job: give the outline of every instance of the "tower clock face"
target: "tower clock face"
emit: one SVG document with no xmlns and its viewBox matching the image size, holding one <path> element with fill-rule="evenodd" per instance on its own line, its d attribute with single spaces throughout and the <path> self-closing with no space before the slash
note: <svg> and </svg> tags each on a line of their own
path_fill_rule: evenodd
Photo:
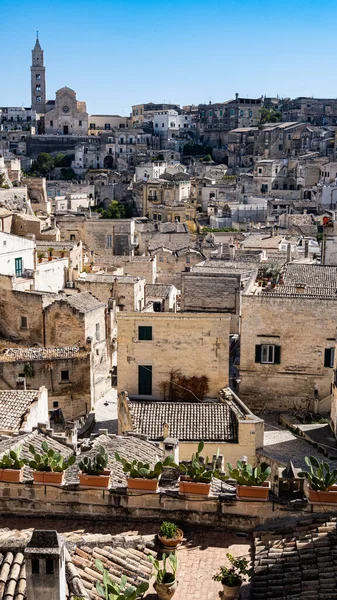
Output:
<svg viewBox="0 0 337 600">
<path fill-rule="evenodd" d="M 69 107 L 65 105 L 64 107 L 63 105 L 63 109 L 62 109 L 65 114 L 67 114 L 69 111 Z"/>
</svg>

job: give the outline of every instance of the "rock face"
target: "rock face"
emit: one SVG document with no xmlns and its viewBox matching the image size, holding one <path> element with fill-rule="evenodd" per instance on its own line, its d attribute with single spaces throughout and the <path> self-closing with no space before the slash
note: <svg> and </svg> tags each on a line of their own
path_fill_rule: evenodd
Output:
<svg viewBox="0 0 337 600">
<path fill-rule="evenodd" d="M 33 215 L 33 213 L 27 193 L 27 187 L 13 187 L 6 189 L 0 188 L 0 207 L 8 210 Z"/>
</svg>

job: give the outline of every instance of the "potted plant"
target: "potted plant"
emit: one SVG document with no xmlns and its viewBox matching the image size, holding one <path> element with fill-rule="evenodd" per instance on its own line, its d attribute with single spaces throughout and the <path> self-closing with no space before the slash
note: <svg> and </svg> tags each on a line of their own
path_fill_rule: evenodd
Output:
<svg viewBox="0 0 337 600">
<path fill-rule="evenodd" d="M 38 262 L 41 263 L 42 263 L 43 258 L 45 257 L 45 253 L 38 253 Z"/>
<path fill-rule="evenodd" d="M 103 446 L 98 446 L 96 455 L 92 458 L 85 456 L 78 464 L 80 471 L 79 473 L 80 485 L 102 488 L 107 488 L 109 484 L 111 472 L 107 469 L 109 457 L 107 452 Z"/>
<path fill-rule="evenodd" d="M 59 453 L 48 447 L 47 441 L 43 441 L 41 447 L 43 453 L 39 453 L 31 443 L 29 446 L 29 450 L 34 458 L 28 462 L 29 466 L 33 469 L 33 477 L 35 483 L 50 484 L 56 484 L 60 485 L 63 483 L 64 471 L 74 464 L 75 460 L 75 456 L 73 455 L 66 459 Z"/>
<path fill-rule="evenodd" d="M 161 543 L 164 547 L 168 547 L 175 548 L 180 544 L 183 538 L 183 531 L 179 528 L 172 522 L 164 521 L 159 529 L 158 538 Z"/>
<path fill-rule="evenodd" d="M 49 249 L 48 247 L 48 254 L 49 252 L 48 261 L 49 261 L 53 260 L 52 259 L 54 248 L 50 247 Z"/>
<path fill-rule="evenodd" d="M 26 463 L 26 461 L 20 458 L 22 447 L 20 447 L 16 450 L 10 450 L 8 454 L 4 454 L 0 460 L 0 481 L 4 482 L 19 483 L 22 481 L 23 472 L 23 468 Z"/>
<path fill-rule="evenodd" d="M 134 600 L 145 593 L 148 589 L 150 585 L 146 582 L 143 582 L 136 587 L 128 584 L 127 577 L 123 574 L 121 577 L 121 583 L 119 584 L 114 581 L 99 559 L 96 559 L 96 567 L 98 571 L 103 574 L 103 582 L 96 582 L 96 590 L 99 595 L 107 600 Z"/>
<path fill-rule="evenodd" d="M 135 459 L 131 462 L 128 461 L 115 452 L 115 459 L 123 465 L 123 472 L 130 475 L 127 478 L 128 489 L 154 492 L 158 490 L 159 480 L 165 467 L 176 467 L 173 455 L 167 456 L 164 461 L 158 461 L 155 465 L 153 469 L 150 467 L 149 463 L 144 463 Z"/>
<path fill-rule="evenodd" d="M 251 574 L 251 570 L 248 567 L 248 561 L 244 558 L 234 558 L 229 552 L 226 556 L 231 566 L 220 566 L 219 571 L 211 578 L 215 581 L 220 581 L 222 584 L 226 599 L 235 598 L 242 584 L 244 577 Z"/>
<path fill-rule="evenodd" d="M 198 445 L 198 449 L 196 453 L 192 455 L 191 462 L 187 464 L 183 463 L 179 463 L 179 469 L 184 474 L 180 477 L 179 486 L 179 491 L 183 494 L 188 494 L 209 495 L 210 491 L 211 482 L 214 477 L 223 480 L 229 479 L 226 475 L 221 475 L 220 471 L 216 468 L 217 455 L 215 458 L 210 469 L 206 467 L 209 461 L 208 456 L 204 461 L 200 455 L 204 447 L 204 443 L 202 440 Z"/>
<path fill-rule="evenodd" d="M 167 556 L 165 553 L 162 561 L 157 560 L 151 555 L 148 556 L 148 560 L 152 563 L 156 571 L 156 580 L 154 584 L 154 587 L 158 596 L 159 600 L 170 600 L 173 596 L 177 587 L 176 574 L 178 563 L 176 554 L 171 553 Z M 169 564 L 171 571 L 167 570 Z"/>
<path fill-rule="evenodd" d="M 264 500 L 264 501 L 268 500 L 270 487 L 270 482 L 266 479 L 270 476 L 271 470 L 267 463 L 262 463 L 258 466 L 254 468 L 248 463 L 241 461 L 237 461 L 237 467 L 233 469 L 232 465 L 228 463 L 229 476 L 237 482 L 236 489 L 238 499 L 247 500 L 247 499 Z"/>
<path fill-rule="evenodd" d="M 309 498 L 310 502 L 316 502 L 337 503 L 337 489 L 335 485 L 337 480 L 337 469 L 331 471 L 328 463 L 323 461 L 319 462 L 314 456 L 307 457 L 306 455 L 305 461 L 309 468 L 309 472 L 303 471 L 299 473 L 299 477 L 305 477 L 309 485 Z"/>
</svg>

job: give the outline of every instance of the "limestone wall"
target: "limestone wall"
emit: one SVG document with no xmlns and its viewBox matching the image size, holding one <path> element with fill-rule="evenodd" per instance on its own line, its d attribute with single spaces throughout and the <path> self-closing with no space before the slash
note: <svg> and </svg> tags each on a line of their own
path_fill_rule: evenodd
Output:
<svg viewBox="0 0 337 600">
<path fill-rule="evenodd" d="M 325 349 L 334 347 L 335 343 L 337 303 L 334 299 L 306 297 L 300 294 L 291 297 L 279 297 L 270 295 L 242 296 L 242 306 L 240 372 L 241 381 L 239 395 L 252 410 L 265 409 L 284 410 L 290 408 L 312 409 L 315 389 L 317 390 L 319 401 L 330 394 L 332 381 L 332 368 L 324 367 L 324 357 Z M 280 364 L 261 364 L 255 362 L 255 346 L 262 344 L 281 345 L 281 357 Z"/>
<path fill-rule="evenodd" d="M 152 366 L 152 398 L 163 398 L 161 383 L 169 380 L 171 370 L 180 370 L 184 376 L 207 375 L 209 379 L 209 397 L 217 397 L 219 390 L 228 385 L 229 335 L 230 317 L 226 315 L 198 313 L 127 313 L 121 312 L 117 314 L 118 334 L 118 391 L 128 390 L 129 396 L 138 396 L 138 365 Z M 152 326 L 152 341 L 138 341 L 138 326 Z"/>
</svg>

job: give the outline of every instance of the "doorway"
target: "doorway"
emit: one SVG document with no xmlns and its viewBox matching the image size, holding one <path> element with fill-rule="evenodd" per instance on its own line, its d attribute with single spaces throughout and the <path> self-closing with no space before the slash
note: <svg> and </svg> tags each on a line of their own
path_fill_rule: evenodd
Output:
<svg viewBox="0 0 337 600">
<path fill-rule="evenodd" d="M 63 128 L 63 135 L 68 135 L 69 131 L 69 127 L 68 125 L 64 125 Z"/>
</svg>

